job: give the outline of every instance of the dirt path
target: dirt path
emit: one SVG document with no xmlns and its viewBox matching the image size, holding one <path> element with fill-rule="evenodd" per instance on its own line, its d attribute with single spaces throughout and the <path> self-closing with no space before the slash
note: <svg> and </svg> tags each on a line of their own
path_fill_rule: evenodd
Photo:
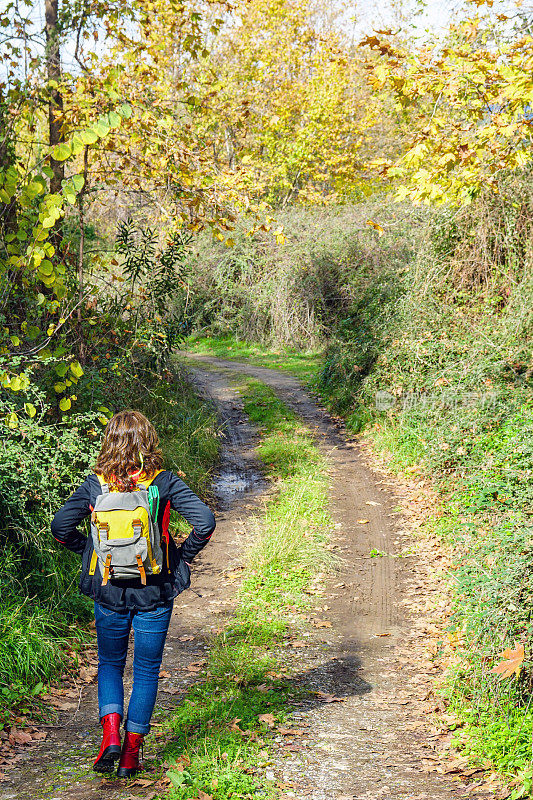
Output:
<svg viewBox="0 0 533 800">
<path fill-rule="evenodd" d="M 329 579 L 319 619 L 331 621 L 332 628 L 322 628 L 315 638 L 316 646 L 298 652 L 307 685 L 346 699 L 342 702 L 310 707 L 301 712 L 300 720 L 310 733 L 298 746 L 296 755 L 280 745 L 280 762 L 272 769 L 286 787 L 287 796 L 307 796 L 314 800 L 339 799 L 368 800 L 449 800 L 466 796 L 466 786 L 431 771 L 439 735 L 420 732 L 420 717 L 427 712 L 427 704 L 417 705 L 427 698 L 432 678 L 410 667 L 413 621 L 404 610 L 408 593 L 415 592 L 420 580 L 413 558 L 394 558 L 411 544 L 409 536 L 399 530 L 395 498 L 385 489 L 383 480 L 368 467 L 356 440 L 315 403 L 296 378 L 274 370 L 214 358 L 193 356 L 198 380 L 200 364 L 209 371 L 202 381 L 208 387 L 215 376 L 225 375 L 229 381 L 242 374 L 254 377 L 269 385 L 313 430 L 321 449 L 331 464 L 331 508 L 336 530 L 334 541 L 343 560 L 339 573 Z M 371 557 L 372 550 L 386 555 Z"/>
<path fill-rule="evenodd" d="M 465 796 L 465 787 L 446 777 L 425 771 L 434 757 L 434 742 L 416 732 L 420 723 L 419 700 L 428 690 L 429 679 L 411 667 L 409 646 L 413 623 L 406 614 L 402 604 L 419 579 L 412 559 L 394 558 L 408 543 L 398 530 L 395 502 L 379 478 L 366 465 L 356 441 L 346 436 L 341 427 L 322 411 L 294 378 L 280 372 L 216 359 L 197 358 L 193 371 L 198 386 L 216 401 L 227 424 L 225 451 L 218 484 L 222 508 L 217 520 L 216 537 L 195 564 L 193 586 L 203 597 L 188 592 L 177 600 L 163 665 L 171 677 L 162 680 L 158 715 L 175 706 L 184 687 L 195 677 L 187 668 L 204 658 L 207 635 L 219 625 L 220 616 L 232 606 L 231 588 L 224 588 L 223 572 L 236 566 L 228 563 L 226 554 L 239 544 L 247 517 L 264 487 L 253 453 L 255 434 L 243 416 L 242 407 L 232 384 L 241 372 L 258 378 L 273 388 L 303 419 L 314 432 L 331 465 L 331 507 L 336 526 L 334 542 L 343 560 L 339 572 L 329 579 L 317 616 L 332 623 L 330 628 L 312 629 L 307 646 L 286 654 L 298 663 L 299 677 L 305 685 L 345 699 L 341 702 L 307 704 L 295 714 L 306 735 L 290 747 L 277 736 L 278 757 L 266 777 L 277 777 L 286 798 L 318 800 L 449 800 Z M 12 781 L 0 787 L 0 799 L 51 800 L 134 797 L 120 782 L 106 784 L 105 794 L 89 768 L 98 744 L 96 688 L 93 684 L 83 691 L 78 712 L 63 715 L 44 743 L 30 749 L 10 775 Z M 149 755 L 157 751 L 157 726 L 147 745 Z M 371 550 L 385 555 L 371 558 Z M 135 796 L 147 792 L 136 788 Z"/>
</svg>

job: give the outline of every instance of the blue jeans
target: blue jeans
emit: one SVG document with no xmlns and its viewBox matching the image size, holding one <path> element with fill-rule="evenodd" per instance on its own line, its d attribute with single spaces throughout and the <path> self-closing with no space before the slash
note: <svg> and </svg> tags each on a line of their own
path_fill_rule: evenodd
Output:
<svg viewBox="0 0 533 800">
<path fill-rule="evenodd" d="M 129 634 L 132 627 L 134 632 L 133 684 L 125 730 L 146 735 L 150 729 L 150 722 L 157 695 L 159 674 L 166 637 L 172 612 L 172 602 L 165 606 L 146 612 L 137 611 L 115 612 L 107 609 L 95 602 L 95 617 L 97 636 L 99 661 L 98 672 L 98 694 L 100 718 L 111 713 L 118 713 L 124 717 L 124 699 L 123 676 L 128 647 Z"/>
</svg>

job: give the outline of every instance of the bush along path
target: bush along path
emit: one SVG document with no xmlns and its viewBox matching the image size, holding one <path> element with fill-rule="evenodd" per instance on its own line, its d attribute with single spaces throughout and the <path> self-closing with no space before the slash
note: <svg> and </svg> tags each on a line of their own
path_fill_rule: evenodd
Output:
<svg viewBox="0 0 533 800">
<path fill-rule="evenodd" d="M 359 450 L 287 375 L 236 364 L 214 371 L 204 363 L 194 369 L 196 382 L 218 403 L 226 420 L 226 447 L 218 483 L 222 504 L 216 536 L 196 566 L 193 586 L 201 596 L 189 593 L 178 600 L 162 670 L 159 711 L 147 746 L 148 770 L 129 784 L 92 775 L 89 763 L 97 742 L 95 685 L 80 693 L 79 707 L 64 716 L 46 740 L 29 751 L 0 796 L 14 798 L 168 797 L 175 800 L 241 797 L 286 797 L 429 800 L 459 798 L 473 791 L 454 767 L 443 777 L 429 771 L 442 737 L 420 726 L 420 716 L 437 701 L 430 695 L 432 664 L 418 665 L 412 651 L 411 623 L 400 607 L 408 581 L 416 586 L 417 572 L 407 559 L 394 558 L 407 545 L 396 526 L 393 502 L 379 480 L 363 465 Z M 265 488 L 252 452 L 253 434 L 247 419 L 262 430 L 257 452 L 271 485 L 259 508 L 260 490 Z"/>
</svg>

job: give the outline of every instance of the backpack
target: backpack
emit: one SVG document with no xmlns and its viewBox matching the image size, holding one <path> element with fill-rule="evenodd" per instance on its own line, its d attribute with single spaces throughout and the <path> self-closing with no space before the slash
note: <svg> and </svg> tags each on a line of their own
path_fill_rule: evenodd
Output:
<svg viewBox="0 0 533 800">
<path fill-rule="evenodd" d="M 158 471 L 151 478 L 137 484 L 136 489 L 130 492 L 121 492 L 110 488 L 101 475 L 97 476 L 101 485 L 101 494 L 97 497 L 91 516 L 91 530 L 94 550 L 88 574 L 94 575 L 98 563 L 102 577 L 102 586 L 106 585 L 109 579 L 122 580 L 140 577 L 142 585 L 146 585 L 146 576 L 159 574 L 163 567 L 163 554 L 161 546 L 161 535 L 157 522 L 159 507 L 159 489 L 151 484 Z"/>
</svg>

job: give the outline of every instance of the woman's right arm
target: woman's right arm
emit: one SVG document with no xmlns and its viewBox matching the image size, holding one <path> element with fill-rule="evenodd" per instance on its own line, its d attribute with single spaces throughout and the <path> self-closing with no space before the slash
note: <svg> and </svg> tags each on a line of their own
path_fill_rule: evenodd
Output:
<svg viewBox="0 0 533 800">
<path fill-rule="evenodd" d="M 71 496 L 57 512 L 52 521 L 51 528 L 53 537 L 69 550 L 81 555 L 87 542 L 87 537 L 79 531 L 77 526 L 91 513 L 91 478 L 87 478 L 84 482 Z"/>
</svg>

